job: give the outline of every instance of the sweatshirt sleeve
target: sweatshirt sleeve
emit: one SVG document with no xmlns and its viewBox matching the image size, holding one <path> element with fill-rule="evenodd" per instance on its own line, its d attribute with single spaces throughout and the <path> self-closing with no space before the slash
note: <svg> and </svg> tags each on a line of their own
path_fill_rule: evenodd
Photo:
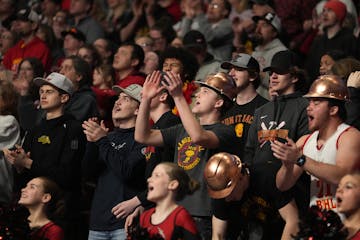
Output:
<svg viewBox="0 0 360 240">
<path fill-rule="evenodd" d="M 0 150 L 4 148 L 10 148 L 14 146 L 16 144 L 20 142 L 20 132 L 19 125 L 17 121 L 14 116 L 8 115 L 4 116 L 0 116 Z"/>
<path fill-rule="evenodd" d="M 112 145 L 108 137 L 107 136 L 102 138 L 98 141 L 96 143 L 99 148 L 99 157 L 103 160 L 107 167 L 113 171 L 118 177 L 123 179 L 128 180 L 132 178 L 136 178 L 137 174 L 144 174 L 145 166 L 146 162 L 145 158 L 144 151 L 145 146 L 141 144 L 137 143 L 133 139 L 133 142 L 125 142 L 130 145 L 119 148 Z"/>
</svg>

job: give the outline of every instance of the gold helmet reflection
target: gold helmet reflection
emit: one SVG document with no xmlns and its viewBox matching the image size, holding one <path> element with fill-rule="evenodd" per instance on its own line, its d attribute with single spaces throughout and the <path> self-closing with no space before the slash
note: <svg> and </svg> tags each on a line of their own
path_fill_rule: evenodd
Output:
<svg viewBox="0 0 360 240">
<path fill-rule="evenodd" d="M 343 80 L 341 80 L 338 76 L 334 75 L 323 75 L 313 82 L 308 93 L 303 97 L 308 98 L 325 98 L 334 99 L 342 101 L 348 101 L 349 99 L 349 95 L 348 90 Z"/>
<path fill-rule="evenodd" d="M 204 173 L 204 177 L 207 184 L 208 193 L 211 197 L 216 199 L 228 197 L 240 179 L 240 176 L 244 167 L 239 157 L 235 155 L 223 152 L 214 155 L 209 159 L 205 167 Z"/>
</svg>

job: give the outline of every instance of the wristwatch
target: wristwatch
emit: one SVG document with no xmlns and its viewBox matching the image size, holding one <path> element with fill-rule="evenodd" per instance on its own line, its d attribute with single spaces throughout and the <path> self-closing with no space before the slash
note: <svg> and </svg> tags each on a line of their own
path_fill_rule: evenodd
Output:
<svg viewBox="0 0 360 240">
<path fill-rule="evenodd" d="M 297 158 L 296 165 L 297 165 L 301 167 L 305 164 L 306 160 L 306 158 L 303 154 L 298 160 Z"/>
</svg>

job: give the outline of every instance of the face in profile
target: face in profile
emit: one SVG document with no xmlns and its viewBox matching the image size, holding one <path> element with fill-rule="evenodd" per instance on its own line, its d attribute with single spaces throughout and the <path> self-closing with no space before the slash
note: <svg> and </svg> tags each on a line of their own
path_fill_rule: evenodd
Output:
<svg viewBox="0 0 360 240">
<path fill-rule="evenodd" d="M 164 198 L 167 196 L 169 191 L 174 189 L 171 183 L 173 182 L 170 178 L 167 172 L 167 166 L 166 166 L 162 164 L 158 164 L 154 169 L 152 173 L 151 177 L 149 177 L 147 181 L 148 183 L 148 192 L 147 199 L 151 201 L 155 202 Z"/>
<path fill-rule="evenodd" d="M 335 62 L 329 55 L 326 54 L 322 56 L 320 62 L 320 67 L 319 71 L 320 75 L 331 74 L 332 74 L 331 69 Z"/>
<path fill-rule="evenodd" d="M 344 214 L 347 216 L 349 216 L 358 211 L 359 211 L 360 207 L 360 174 L 354 174 L 352 175 L 346 175 L 341 179 L 336 192 L 337 206 L 339 212 Z"/>
<path fill-rule="evenodd" d="M 17 202 L 20 204 L 27 207 L 34 206 L 46 202 L 46 194 L 44 193 L 44 189 L 42 180 L 39 178 L 35 178 L 30 181 L 27 184 L 21 191 L 21 196 L 19 201 Z"/>
</svg>

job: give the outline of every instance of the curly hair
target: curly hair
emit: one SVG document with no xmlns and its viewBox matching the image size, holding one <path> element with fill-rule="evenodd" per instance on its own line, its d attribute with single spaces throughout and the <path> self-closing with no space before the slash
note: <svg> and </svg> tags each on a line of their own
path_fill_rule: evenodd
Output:
<svg viewBox="0 0 360 240">
<path fill-rule="evenodd" d="M 159 66 L 161 69 L 166 58 L 167 59 L 171 59 L 171 58 L 179 60 L 182 63 L 183 67 L 183 73 L 181 74 L 183 81 L 193 81 L 199 68 L 199 65 L 194 55 L 188 51 L 183 48 L 168 47 L 160 56 Z"/>
</svg>

